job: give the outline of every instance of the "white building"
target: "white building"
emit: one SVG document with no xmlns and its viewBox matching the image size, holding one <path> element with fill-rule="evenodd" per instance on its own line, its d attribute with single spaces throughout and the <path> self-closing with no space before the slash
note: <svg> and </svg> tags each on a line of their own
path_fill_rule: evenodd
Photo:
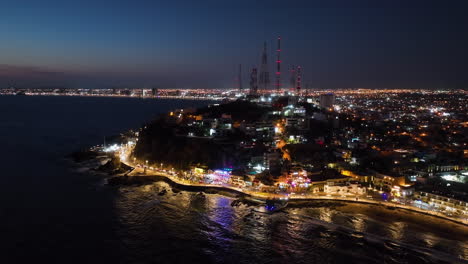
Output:
<svg viewBox="0 0 468 264">
<path fill-rule="evenodd" d="M 327 182 L 324 187 L 324 192 L 328 194 L 343 195 L 349 194 L 354 195 L 362 195 L 366 194 L 366 188 L 357 183 L 343 183 L 345 184 L 332 182 Z"/>
</svg>

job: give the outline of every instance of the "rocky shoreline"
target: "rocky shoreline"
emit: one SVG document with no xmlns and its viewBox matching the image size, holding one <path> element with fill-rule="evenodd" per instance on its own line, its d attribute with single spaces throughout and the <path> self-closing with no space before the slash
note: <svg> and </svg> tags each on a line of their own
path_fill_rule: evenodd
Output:
<svg viewBox="0 0 468 264">
<path fill-rule="evenodd" d="M 95 171 L 104 173 L 110 176 L 107 180 L 108 186 L 133 185 L 143 185 L 161 181 L 170 184 L 174 189 L 193 192 L 199 192 L 224 195 L 237 198 L 233 205 L 240 203 L 251 204 L 260 204 L 265 203 L 267 199 L 264 197 L 257 197 L 245 192 L 228 187 L 222 186 L 190 185 L 177 182 L 164 175 L 128 175 L 133 169 L 133 168 L 121 162 L 112 156 L 108 162 L 93 169 Z M 357 200 L 334 198 L 317 197 L 315 198 L 290 198 L 288 201 L 288 207 L 296 208 L 309 207 L 316 207 L 317 203 L 324 204 L 328 204 L 332 203 L 335 206 L 348 203 L 355 203 L 379 206 L 383 206 L 388 209 L 393 210 L 400 209 L 435 217 L 453 222 L 464 226 L 468 226 L 468 222 L 461 219 L 456 219 L 433 212 L 407 206 L 394 204 L 387 204 L 380 202 L 364 200 Z M 92 151 L 87 151 L 87 153 L 70 155 L 72 157 L 80 157 L 84 155 L 88 159 L 74 159 L 77 164 L 81 164 L 97 158 L 99 153 Z M 96 154 L 89 154 L 93 152 Z"/>
<path fill-rule="evenodd" d="M 223 195 L 228 194 L 233 194 L 235 198 L 239 198 L 239 202 L 247 203 L 260 204 L 266 202 L 265 197 L 256 197 L 249 194 L 231 188 L 220 186 L 213 186 L 213 187 L 197 185 L 187 185 L 178 183 L 165 176 L 161 175 L 135 176 L 115 176 L 108 179 L 108 184 L 111 186 L 128 185 L 134 185 L 149 184 L 154 182 L 163 181 L 178 189 L 186 191 L 210 193 L 214 195 L 214 193 Z M 393 210 L 403 210 L 422 214 L 450 221 L 467 227 L 468 223 L 460 219 L 451 218 L 446 216 L 407 206 L 392 204 L 387 204 L 380 202 L 360 200 L 350 200 L 318 197 L 316 198 L 290 198 L 288 201 L 288 207 L 299 208 L 306 207 L 317 206 L 317 203 L 333 204 L 335 206 L 347 203 L 355 203 L 379 206 L 383 206 L 388 209 Z"/>
</svg>

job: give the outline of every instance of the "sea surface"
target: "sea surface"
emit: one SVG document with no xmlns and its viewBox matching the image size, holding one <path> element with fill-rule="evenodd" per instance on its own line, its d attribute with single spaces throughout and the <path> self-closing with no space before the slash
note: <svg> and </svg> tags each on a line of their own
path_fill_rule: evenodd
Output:
<svg viewBox="0 0 468 264">
<path fill-rule="evenodd" d="M 268 213 L 260 206 L 230 205 L 235 198 L 225 194 L 203 194 L 176 190 L 164 182 L 143 185 L 112 187 L 105 184 L 104 176 L 82 171 L 65 157 L 72 152 L 90 146 L 102 143 L 105 136 L 113 135 L 132 128 L 137 128 L 157 114 L 177 108 L 201 106 L 210 103 L 202 101 L 83 97 L 0 96 L 0 263 L 310 263 L 463 263 L 468 257 L 468 228 L 445 220 L 400 210 L 393 210 L 369 205 L 319 202 L 303 207 L 289 207 L 276 213 Z M 163 196 L 160 190 L 168 190 Z"/>
</svg>

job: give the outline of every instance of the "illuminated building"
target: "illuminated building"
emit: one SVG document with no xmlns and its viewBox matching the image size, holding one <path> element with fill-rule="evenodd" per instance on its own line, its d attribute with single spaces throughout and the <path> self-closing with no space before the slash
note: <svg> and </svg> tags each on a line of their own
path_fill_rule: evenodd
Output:
<svg viewBox="0 0 468 264">
<path fill-rule="evenodd" d="M 366 188 L 357 183 L 345 182 L 347 183 L 336 183 L 332 181 L 329 181 L 324 187 L 324 192 L 328 194 L 347 195 L 347 194 L 358 195 L 365 195 L 366 193 Z"/>
<path fill-rule="evenodd" d="M 335 103 L 335 95 L 332 93 L 329 93 L 325 94 L 321 94 L 319 99 L 320 103 L 319 103 L 321 108 L 328 109 L 333 108 L 333 107 Z"/>
<path fill-rule="evenodd" d="M 440 195 L 427 192 L 422 192 L 420 191 L 415 193 L 415 197 L 419 203 L 425 203 L 436 210 L 449 212 L 449 213 L 461 215 L 467 218 L 468 214 L 468 202 L 448 197 Z"/>
</svg>

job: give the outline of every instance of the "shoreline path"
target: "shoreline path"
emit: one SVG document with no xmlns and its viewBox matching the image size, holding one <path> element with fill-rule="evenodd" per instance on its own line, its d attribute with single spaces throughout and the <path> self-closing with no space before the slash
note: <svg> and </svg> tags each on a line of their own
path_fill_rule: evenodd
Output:
<svg viewBox="0 0 468 264">
<path fill-rule="evenodd" d="M 390 202 L 377 201 L 365 198 L 328 196 L 318 195 L 299 195 L 291 194 L 287 196 L 286 195 L 276 194 L 247 190 L 229 185 L 221 185 L 197 183 L 182 179 L 160 170 L 152 170 L 147 168 L 146 173 L 143 168 L 137 166 L 128 161 L 128 159 L 123 159 L 122 163 L 134 169 L 125 176 L 134 177 L 157 176 L 164 177 L 175 184 L 189 187 L 212 188 L 229 191 L 229 190 L 262 200 L 269 199 L 287 199 L 292 202 L 299 201 L 327 200 L 332 201 L 350 202 L 359 203 L 379 205 L 389 207 L 402 209 L 424 214 L 441 218 L 466 226 L 468 226 L 468 220 L 466 219 L 450 217 L 439 212 L 426 210 L 413 206 L 406 205 Z"/>
</svg>

